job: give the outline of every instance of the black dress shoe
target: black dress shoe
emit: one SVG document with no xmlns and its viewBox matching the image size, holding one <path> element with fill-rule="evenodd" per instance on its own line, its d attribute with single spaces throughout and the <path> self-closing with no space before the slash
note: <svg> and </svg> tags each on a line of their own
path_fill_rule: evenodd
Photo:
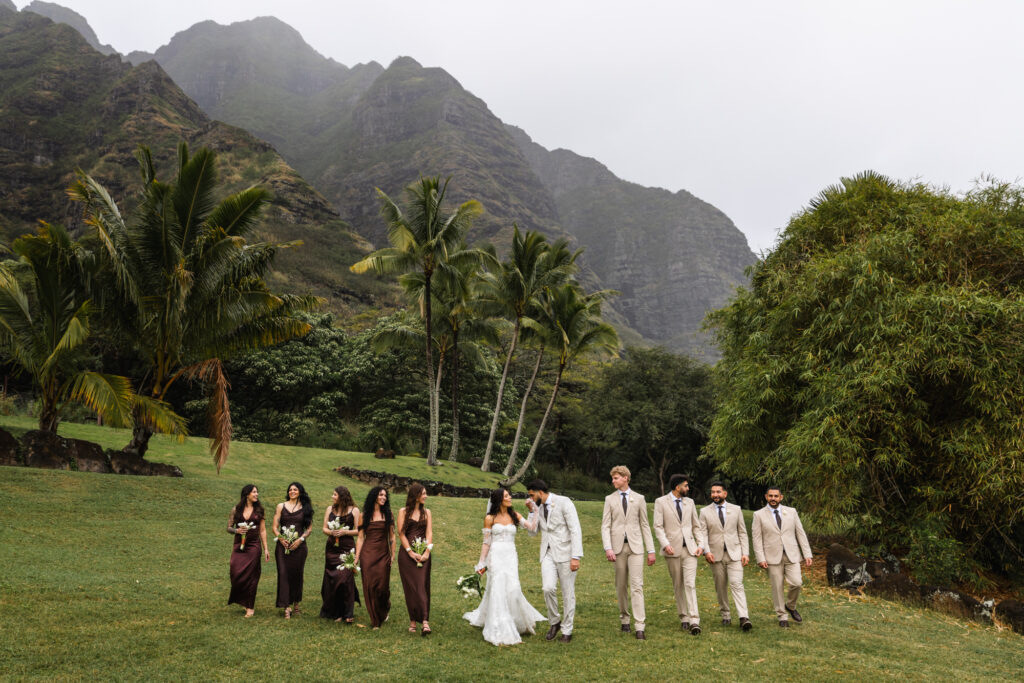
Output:
<svg viewBox="0 0 1024 683">
<path fill-rule="evenodd" d="M 749 632 L 752 628 L 752 624 L 748 618 L 741 618 L 740 623 L 741 627 L 744 632 Z"/>
<path fill-rule="evenodd" d="M 723 626 L 730 626 L 731 624 L 731 619 L 722 618 L 721 622 Z"/>
<path fill-rule="evenodd" d="M 701 628 L 697 625 L 693 625 L 689 631 L 691 635 L 695 636 L 699 636 L 701 633 Z"/>
<path fill-rule="evenodd" d="M 621 627 L 621 631 L 625 633 L 629 633 L 631 630 L 631 628 L 629 624 L 622 624 Z"/>
<path fill-rule="evenodd" d="M 785 608 L 795 623 L 802 623 L 802 617 L 796 609 L 791 609 L 787 607 Z"/>
<path fill-rule="evenodd" d="M 789 623 L 788 620 L 782 620 L 778 622 L 778 623 L 780 627 L 787 628 L 789 627 Z"/>
<path fill-rule="evenodd" d="M 549 641 L 554 640 L 558 633 L 561 625 L 561 621 L 557 623 L 552 625 L 544 638 Z"/>
<path fill-rule="evenodd" d="M 559 638 L 559 642 L 563 643 L 567 643 L 571 642 L 572 636 L 571 634 L 564 634 Z"/>
<path fill-rule="evenodd" d="M 639 631 L 636 631 L 636 639 L 639 640 L 646 640 L 645 632 L 641 630 L 637 630 Z"/>
<path fill-rule="evenodd" d="M 682 622 L 681 625 L 682 630 L 686 631 L 690 631 L 691 626 L 689 622 Z"/>
</svg>

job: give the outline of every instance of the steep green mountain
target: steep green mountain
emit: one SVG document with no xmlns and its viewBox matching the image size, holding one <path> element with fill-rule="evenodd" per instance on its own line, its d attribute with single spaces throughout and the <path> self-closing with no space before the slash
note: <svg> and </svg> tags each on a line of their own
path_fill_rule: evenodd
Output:
<svg viewBox="0 0 1024 683">
<path fill-rule="evenodd" d="M 62 221 L 74 226 L 80 218 L 64 193 L 78 168 L 101 179 L 125 208 L 138 186 L 137 166 L 132 155 L 140 142 L 150 146 L 160 169 L 171 170 L 177 141 L 186 140 L 192 147 L 207 146 L 216 149 L 226 193 L 257 183 L 269 187 L 275 195 L 262 229 L 266 236 L 284 240 L 303 239 L 304 246 L 280 253 L 275 285 L 290 291 L 306 291 L 328 297 L 334 310 L 349 315 L 391 300 L 391 287 L 350 274 L 346 266 L 368 252 L 370 244 L 347 227 L 327 201 L 278 155 L 271 145 L 234 126 L 211 120 L 153 61 L 134 67 L 115 56 L 103 56 L 92 48 L 75 29 L 27 11 L 18 13 L 0 4 L 0 230 L 6 240 L 31 229 L 37 220 Z"/>
<path fill-rule="evenodd" d="M 615 302 L 633 327 L 654 343 L 704 356 L 707 342 L 697 331 L 706 312 L 725 304 L 737 287 L 745 283 L 744 269 L 756 260 L 742 234 L 722 211 L 682 190 L 676 193 L 622 181 L 596 160 L 562 149 L 550 151 L 533 142 L 524 131 L 509 125 L 510 133 L 540 179 L 553 195 L 563 228 L 587 246 L 587 263 L 599 276 L 604 285 L 622 292 Z"/>
<path fill-rule="evenodd" d="M 23 9 L 49 18 L 54 22 L 66 24 L 76 29 L 94 49 L 104 55 L 116 54 L 116 50 L 109 45 L 101 44 L 96 34 L 83 16 L 70 9 L 54 3 L 46 2 L 42 0 L 34 0 Z"/>
</svg>

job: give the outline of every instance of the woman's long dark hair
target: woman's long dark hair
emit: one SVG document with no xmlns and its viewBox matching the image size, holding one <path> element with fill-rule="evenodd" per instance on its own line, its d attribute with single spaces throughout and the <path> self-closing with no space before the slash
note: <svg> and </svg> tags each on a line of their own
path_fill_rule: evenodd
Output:
<svg viewBox="0 0 1024 683">
<path fill-rule="evenodd" d="M 423 517 L 425 508 L 417 501 L 425 490 L 423 485 L 417 482 L 410 485 L 405 506 L 406 514 L 406 521 L 410 520 L 413 513 L 418 507 L 421 511 L 421 520 Z"/>
<path fill-rule="evenodd" d="M 246 484 L 241 490 L 240 500 L 234 508 L 233 517 L 235 524 L 244 520 L 244 510 L 247 503 L 247 498 L 253 489 L 257 489 L 256 484 Z M 249 518 L 252 523 L 264 519 L 264 510 L 261 503 L 257 500 L 253 505 L 253 515 Z"/>
<path fill-rule="evenodd" d="M 381 511 L 387 526 L 394 527 L 394 522 L 390 504 L 390 496 L 385 488 L 381 486 L 376 486 L 370 490 L 364 502 L 363 511 L 360 528 L 364 528 L 370 523 L 373 518 L 374 508 L 379 493 L 383 491 L 387 494 L 387 498 L 383 506 L 381 506 Z"/>
<path fill-rule="evenodd" d="M 302 506 L 303 515 L 302 526 L 302 531 L 311 528 L 314 511 L 311 500 L 301 483 L 296 481 L 288 485 L 286 491 L 285 502 L 289 501 L 288 492 L 293 485 L 299 490 L 299 500 Z"/>
<path fill-rule="evenodd" d="M 499 512 L 503 503 L 504 495 L 507 489 L 503 488 L 499 488 L 492 491 L 489 500 L 489 506 L 490 514 L 496 516 Z M 518 526 L 519 522 L 519 514 L 510 506 L 508 511 L 513 523 Z"/>
<path fill-rule="evenodd" d="M 333 511 L 336 516 L 340 516 L 346 510 L 356 506 L 350 492 L 345 486 L 342 485 L 335 488 L 334 492 L 338 494 L 338 499 L 336 504 L 332 505 Z"/>
</svg>

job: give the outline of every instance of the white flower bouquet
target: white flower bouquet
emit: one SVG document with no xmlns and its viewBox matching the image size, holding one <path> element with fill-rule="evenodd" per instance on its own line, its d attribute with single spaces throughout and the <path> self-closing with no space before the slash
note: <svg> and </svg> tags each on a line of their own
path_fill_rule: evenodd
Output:
<svg viewBox="0 0 1024 683">
<path fill-rule="evenodd" d="M 327 526 L 329 530 L 333 531 L 342 530 L 350 530 L 350 527 L 342 523 L 340 518 L 336 518 L 328 522 Z M 340 537 L 334 537 L 334 545 L 339 548 L 340 545 Z"/>
<path fill-rule="evenodd" d="M 337 565 L 336 569 L 340 571 L 347 569 L 357 573 L 361 570 L 356 563 L 355 552 L 354 550 L 340 556 L 340 564 Z"/>
<path fill-rule="evenodd" d="M 240 551 L 244 550 L 246 537 L 248 531 L 256 527 L 256 523 L 243 521 L 236 524 L 236 530 L 240 537 L 240 541 L 238 550 Z"/>
<path fill-rule="evenodd" d="M 286 541 L 290 544 L 299 538 L 299 534 L 294 525 L 282 526 L 278 538 Z M 290 554 L 290 548 L 285 548 L 285 554 Z"/>
<path fill-rule="evenodd" d="M 421 537 L 417 537 L 409 544 L 412 551 L 418 555 L 421 555 L 428 550 L 428 545 L 426 540 Z M 417 560 L 417 567 L 423 567 L 423 563 Z"/>
<path fill-rule="evenodd" d="M 483 592 L 480 574 L 474 572 L 470 574 L 459 577 L 456 581 L 456 585 L 463 598 L 469 598 L 474 596 L 481 597 Z"/>
</svg>

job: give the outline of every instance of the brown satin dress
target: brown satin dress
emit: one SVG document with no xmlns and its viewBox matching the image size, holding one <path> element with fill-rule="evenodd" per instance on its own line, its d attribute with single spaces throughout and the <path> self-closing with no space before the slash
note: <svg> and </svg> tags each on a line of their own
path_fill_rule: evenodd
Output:
<svg viewBox="0 0 1024 683">
<path fill-rule="evenodd" d="M 231 590 L 229 595 L 228 604 L 238 604 L 248 609 L 254 609 L 258 583 L 261 575 L 261 544 L 259 528 L 263 518 L 258 511 L 253 511 L 249 519 L 244 518 L 241 512 L 236 512 L 233 521 L 236 526 L 240 522 L 251 522 L 255 524 L 254 528 L 249 529 L 245 535 L 244 547 L 240 550 L 241 535 L 233 534 L 233 549 L 230 560 L 230 576 Z"/>
<path fill-rule="evenodd" d="M 306 542 L 302 541 L 286 555 L 284 547 L 275 538 L 275 557 L 277 569 L 277 592 L 276 607 L 285 608 L 302 600 L 304 568 L 308 552 Z M 286 506 L 282 508 L 280 520 L 280 528 L 293 525 L 300 535 L 305 533 L 307 529 L 303 527 L 303 509 L 301 505 L 295 512 L 289 512 Z"/>
<path fill-rule="evenodd" d="M 325 568 L 321 591 L 323 603 L 319 617 L 334 619 L 352 619 L 354 612 L 354 604 L 359 602 L 359 595 L 356 585 L 354 572 L 348 569 L 338 570 L 341 555 L 346 554 L 355 548 L 355 537 L 348 535 L 337 538 L 327 537 L 325 552 Z M 351 512 L 340 516 L 342 524 L 354 529 L 354 516 Z M 340 518 L 332 510 L 328 522 Z M 336 539 L 340 544 L 335 544 Z"/>
<path fill-rule="evenodd" d="M 392 562 L 392 549 L 389 544 L 389 531 L 390 527 L 386 521 L 366 522 L 364 529 L 364 541 L 360 553 L 360 563 L 365 604 L 372 626 L 377 627 L 384 623 L 390 611 L 390 574 Z"/>
<path fill-rule="evenodd" d="M 398 566 L 404 593 L 410 621 L 417 622 L 429 621 L 430 593 L 430 577 L 432 556 L 427 558 L 422 567 L 417 567 L 417 562 L 403 548 L 398 554 Z M 421 511 L 422 519 L 415 521 L 409 516 L 405 517 L 403 532 L 410 544 L 418 537 L 426 539 L 427 522 L 425 512 Z"/>
</svg>

